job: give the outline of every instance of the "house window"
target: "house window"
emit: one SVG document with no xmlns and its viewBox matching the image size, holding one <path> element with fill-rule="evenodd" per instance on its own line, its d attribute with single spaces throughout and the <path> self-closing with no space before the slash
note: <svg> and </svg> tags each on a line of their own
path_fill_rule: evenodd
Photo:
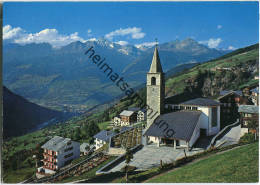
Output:
<svg viewBox="0 0 260 185">
<path fill-rule="evenodd" d="M 192 107 L 192 110 L 198 110 L 198 108 L 196 107 Z"/>
<path fill-rule="evenodd" d="M 65 152 L 69 151 L 73 149 L 73 147 L 71 147 L 64 150 L 64 152 Z"/>
<path fill-rule="evenodd" d="M 218 122 L 217 117 L 217 107 L 213 107 L 212 110 L 212 120 L 211 125 L 212 127 L 216 127 L 217 125 L 217 120 Z"/>
<path fill-rule="evenodd" d="M 71 153 L 69 154 L 64 156 L 65 159 L 70 157 L 73 156 L 73 153 Z"/>
<path fill-rule="evenodd" d="M 252 114 L 245 113 L 245 117 L 252 117 Z"/>
<path fill-rule="evenodd" d="M 153 77 L 151 79 L 151 85 L 156 85 L 156 79 L 157 78 Z"/>
</svg>

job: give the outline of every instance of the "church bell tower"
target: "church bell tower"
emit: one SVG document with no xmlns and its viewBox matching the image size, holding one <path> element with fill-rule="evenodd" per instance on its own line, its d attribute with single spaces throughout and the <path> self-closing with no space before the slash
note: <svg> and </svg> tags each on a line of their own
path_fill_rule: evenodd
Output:
<svg viewBox="0 0 260 185">
<path fill-rule="evenodd" d="M 164 108 L 165 88 L 165 82 L 164 75 L 160 61 L 159 55 L 158 53 L 157 44 L 156 46 L 154 52 L 151 66 L 149 71 L 147 74 L 147 85 L 146 83 L 147 91 L 147 107 L 151 110 L 147 110 L 147 126 L 149 127 L 153 122 L 155 118 L 164 112 Z"/>
</svg>

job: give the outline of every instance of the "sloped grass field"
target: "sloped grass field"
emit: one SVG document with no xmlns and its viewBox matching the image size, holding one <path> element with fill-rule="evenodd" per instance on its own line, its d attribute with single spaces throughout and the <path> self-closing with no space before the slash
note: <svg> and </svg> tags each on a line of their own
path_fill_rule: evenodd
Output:
<svg viewBox="0 0 260 185">
<path fill-rule="evenodd" d="M 150 183 L 205 183 L 225 183 L 251 183 L 259 181 L 259 151 L 258 142 L 252 144 L 235 149 L 221 154 L 216 155 L 189 165 L 183 167 L 151 179 L 146 182 Z"/>
</svg>

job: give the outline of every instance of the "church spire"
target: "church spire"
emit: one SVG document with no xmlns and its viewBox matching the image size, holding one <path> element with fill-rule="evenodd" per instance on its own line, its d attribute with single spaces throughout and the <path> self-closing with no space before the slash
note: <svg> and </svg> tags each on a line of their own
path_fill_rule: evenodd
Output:
<svg viewBox="0 0 260 185">
<path fill-rule="evenodd" d="M 156 43 L 154 52 L 151 66 L 150 67 L 149 73 L 163 73 L 162 67 L 160 61 L 159 55 L 157 47 L 157 43 Z"/>
</svg>

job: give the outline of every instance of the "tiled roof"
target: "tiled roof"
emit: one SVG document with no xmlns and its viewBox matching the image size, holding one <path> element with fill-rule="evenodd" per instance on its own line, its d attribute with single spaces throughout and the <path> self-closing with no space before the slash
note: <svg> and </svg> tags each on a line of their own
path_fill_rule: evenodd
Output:
<svg viewBox="0 0 260 185">
<path fill-rule="evenodd" d="M 92 137 L 99 139 L 103 141 L 107 141 L 106 142 L 113 136 L 117 134 L 112 131 L 103 130 L 101 131 L 94 136 Z"/>
<path fill-rule="evenodd" d="M 238 112 L 249 113 L 259 113 L 259 107 L 254 105 L 240 105 L 238 111 Z"/>
<path fill-rule="evenodd" d="M 179 139 L 187 141 L 189 141 L 191 138 L 195 128 L 198 123 L 199 118 L 202 112 L 198 111 L 180 111 L 178 112 L 174 112 L 160 115 L 154 122 L 147 130 L 144 135 L 150 136 L 161 137 L 166 137 L 165 134 L 164 130 L 167 126 L 162 126 L 160 129 L 160 125 L 164 122 L 168 124 L 168 128 L 166 131 L 170 129 L 171 129 L 175 132 L 173 136 L 171 138 L 175 139 Z M 161 123 L 157 126 L 156 123 Z"/>
<path fill-rule="evenodd" d="M 68 142 L 72 140 L 68 138 L 64 138 L 59 136 L 54 136 L 53 138 L 44 144 L 41 148 L 42 148 L 54 151 L 58 151 L 67 145 Z"/>
<path fill-rule="evenodd" d="M 125 110 L 121 112 L 120 115 L 121 116 L 130 116 L 135 112 L 131 111 Z"/>
<path fill-rule="evenodd" d="M 198 98 L 190 100 L 189 100 L 179 104 L 182 105 L 187 105 L 202 106 L 216 106 L 220 105 L 220 103 L 214 100 L 205 98 Z"/>
<path fill-rule="evenodd" d="M 249 91 L 259 94 L 259 87 L 257 87 L 251 90 Z"/>
<path fill-rule="evenodd" d="M 238 90 L 237 91 L 229 90 L 222 90 L 224 91 L 220 91 L 220 96 L 224 96 L 228 94 L 233 93 L 237 95 L 242 96 L 242 94 L 243 96 L 242 91 Z"/>
</svg>

